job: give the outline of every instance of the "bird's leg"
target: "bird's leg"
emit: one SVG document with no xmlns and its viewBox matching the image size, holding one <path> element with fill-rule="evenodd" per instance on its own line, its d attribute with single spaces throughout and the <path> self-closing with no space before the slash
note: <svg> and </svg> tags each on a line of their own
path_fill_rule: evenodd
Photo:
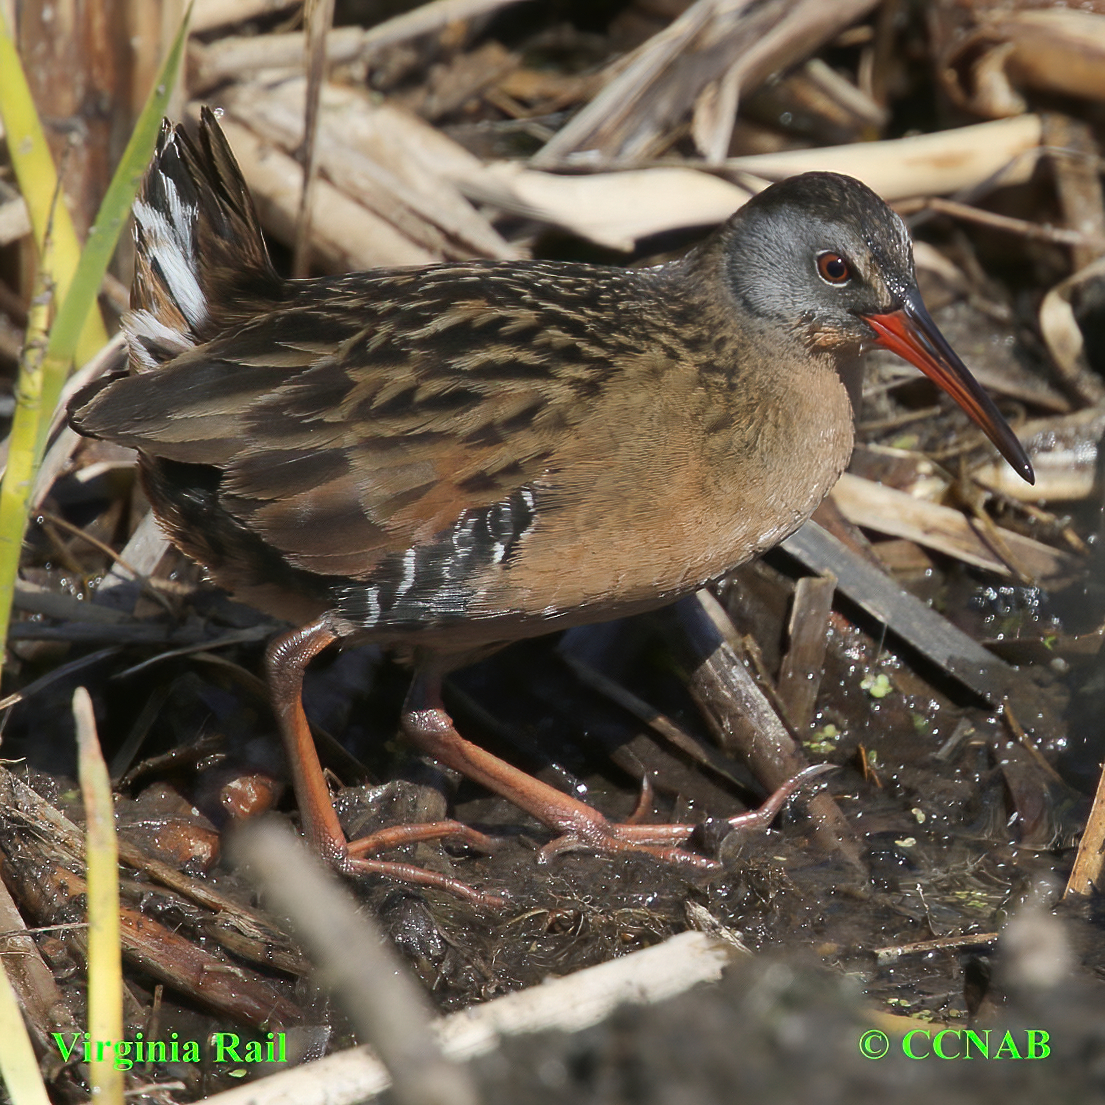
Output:
<svg viewBox="0 0 1105 1105">
<path fill-rule="evenodd" d="M 338 638 L 331 628 L 328 619 L 324 616 L 317 621 L 284 634 L 272 640 L 266 652 L 265 663 L 274 711 L 285 749 L 304 833 L 311 847 L 333 866 L 341 867 L 346 855 L 346 841 L 333 806 L 317 752 L 302 705 L 302 687 L 305 670 L 310 661 Z"/>
<path fill-rule="evenodd" d="M 441 671 L 430 662 L 417 669 L 405 703 L 402 722 L 405 733 L 425 753 L 503 797 L 562 835 L 541 850 L 544 857 L 565 850 L 583 849 L 609 853 L 640 850 L 672 863 L 701 870 L 714 870 L 720 866 L 716 861 L 678 847 L 692 836 L 696 826 L 689 824 L 655 825 L 611 822 L 595 809 L 516 768 L 460 736 L 441 701 Z M 825 769 L 825 765 L 803 770 L 778 788 L 760 808 L 729 819 L 730 826 L 767 828 L 787 800 L 806 780 Z"/>
<path fill-rule="evenodd" d="M 368 858 L 373 853 L 422 840 L 447 837 L 460 839 L 484 851 L 491 848 L 490 838 L 456 821 L 449 821 L 389 827 L 350 844 L 340 825 L 302 705 L 302 686 L 305 669 L 311 660 L 340 637 L 329 615 L 324 615 L 315 622 L 277 637 L 269 646 L 265 660 L 274 711 L 284 744 L 303 829 L 309 843 L 329 864 L 345 874 L 379 874 L 401 881 L 443 889 L 482 906 L 500 906 L 504 900 L 494 895 L 483 893 L 455 879 L 408 864 Z"/>
</svg>

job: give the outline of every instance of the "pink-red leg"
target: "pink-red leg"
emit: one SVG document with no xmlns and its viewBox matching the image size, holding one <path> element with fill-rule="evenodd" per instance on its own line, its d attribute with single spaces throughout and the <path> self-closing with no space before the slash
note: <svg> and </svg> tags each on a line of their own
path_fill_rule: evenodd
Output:
<svg viewBox="0 0 1105 1105">
<path fill-rule="evenodd" d="M 503 898 L 476 890 L 455 879 L 410 864 L 377 859 L 370 854 L 415 841 L 448 837 L 459 839 L 485 850 L 491 843 L 488 837 L 454 821 L 390 827 L 360 839 L 350 846 L 339 823 L 302 705 L 303 674 L 310 661 L 339 637 L 326 615 L 317 621 L 276 638 L 266 652 L 266 665 L 274 710 L 285 747 L 303 830 L 308 842 L 331 866 L 346 874 L 380 874 L 400 881 L 442 889 L 481 906 L 501 907 Z"/>
<path fill-rule="evenodd" d="M 341 636 L 326 614 L 317 621 L 276 638 L 267 652 L 266 662 L 275 713 L 285 745 L 304 832 L 312 847 L 330 864 L 346 874 L 369 873 L 445 890 L 482 906 L 500 906 L 503 899 L 474 889 L 459 881 L 406 863 L 376 859 L 375 853 L 421 840 L 454 838 L 486 851 L 494 843 L 484 835 L 454 820 L 387 827 L 350 844 L 341 829 L 302 706 L 302 686 L 305 669 L 312 659 Z M 694 834 L 694 824 L 651 825 L 639 822 L 651 800 L 651 788 L 646 779 L 639 806 L 627 823 L 612 822 L 591 807 L 525 773 L 460 736 L 440 701 L 441 669 L 429 663 L 417 670 L 404 707 L 403 728 L 412 741 L 427 754 L 507 799 L 560 834 L 541 850 L 542 859 L 573 848 L 610 853 L 640 851 L 680 866 L 708 872 L 719 867 L 715 861 L 680 847 Z M 778 788 L 760 808 L 728 819 L 731 827 L 766 828 L 797 789 L 826 768 L 827 764 L 803 770 Z"/>
<path fill-rule="evenodd" d="M 441 672 L 429 664 L 417 670 L 404 707 L 403 726 L 408 737 L 427 754 L 505 798 L 560 834 L 541 853 L 545 858 L 561 851 L 580 849 L 609 853 L 640 851 L 680 866 L 707 871 L 719 868 L 716 861 L 678 847 L 689 839 L 696 827 L 688 824 L 662 825 L 611 822 L 593 808 L 523 772 L 460 736 L 441 702 Z M 767 828 L 790 796 L 806 781 L 830 767 L 819 765 L 798 773 L 775 791 L 759 809 L 731 818 L 732 828 L 751 827 Z"/>
</svg>

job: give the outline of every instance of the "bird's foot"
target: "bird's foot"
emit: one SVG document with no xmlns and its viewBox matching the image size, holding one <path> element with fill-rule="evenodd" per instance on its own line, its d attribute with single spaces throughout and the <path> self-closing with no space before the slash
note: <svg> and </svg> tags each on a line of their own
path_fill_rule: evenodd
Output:
<svg viewBox="0 0 1105 1105">
<path fill-rule="evenodd" d="M 477 889 L 455 878 L 408 863 L 377 858 L 379 853 L 398 847 L 430 840 L 454 840 L 480 851 L 489 852 L 496 846 L 494 839 L 457 821 L 442 821 L 390 826 L 350 842 L 322 842 L 320 850 L 338 870 L 347 875 L 378 875 L 400 882 L 441 890 L 454 895 L 480 908 L 499 909 L 507 903 L 505 897 Z"/>
<path fill-rule="evenodd" d="M 315 622 L 275 638 L 265 655 L 275 714 L 283 737 L 300 812 L 303 832 L 313 849 L 336 870 L 347 875 L 380 875 L 399 882 L 443 890 L 482 908 L 497 909 L 505 905 L 505 897 L 475 889 L 457 879 L 404 862 L 379 859 L 376 853 L 425 840 L 453 838 L 485 852 L 493 847 L 492 839 L 454 820 L 387 827 L 350 843 L 340 824 L 302 706 L 302 682 L 304 670 L 312 658 L 339 638 L 340 631 L 329 614 Z"/>
<path fill-rule="evenodd" d="M 679 846 L 690 840 L 697 826 L 691 824 L 644 824 L 640 822 L 644 802 L 652 788 L 645 786 L 642 790 L 642 800 L 628 822 L 611 822 L 596 811 L 570 798 L 571 806 L 561 806 L 547 818 L 562 834 L 539 850 L 539 858 L 545 862 L 562 853 L 581 850 L 612 854 L 628 852 L 642 852 L 682 868 L 700 871 L 713 871 L 720 868 L 718 861 Z M 725 820 L 731 829 L 766 830 L 790 797 L 804 784 L 834 767 L 830 764 L 820 764 L 803 769 L 778 787 L 760 807 Z"/>
<path fill-rule="evenodd" d="M 691 824 L 660 825 L 639 823 L 648 799 L 647 783 L 630 822 L 611 822 L 595 809 L 514 767 L 459 735 L 440 698 L 440 673 L 428 669 L 417 671 L 404 709 L 403 730 L 428 755 L 504 797 L 559 834 L 539 853 L 544 860 L 567 850 L 585 850 L 602 853 L 644 852 L 661 860 L 698 871 L 714 871 L 721 865 L 715 860 L 683 848 L 697 828 Z M 757 809 L 729 819 L 730 828 L 767 828 L 788 799 L 805 783 L 833 766 L 822 764 L 803 769 L 786 781 Z"/>
</svg>

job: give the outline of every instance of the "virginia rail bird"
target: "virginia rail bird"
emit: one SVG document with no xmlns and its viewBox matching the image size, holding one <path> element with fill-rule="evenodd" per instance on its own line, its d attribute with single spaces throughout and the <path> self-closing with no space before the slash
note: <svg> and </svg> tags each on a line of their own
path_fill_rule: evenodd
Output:
<svg viewBox="0 0 1105 1105">
<path fill-rule="evenodd" d="M 369 640 L 404 650 L 415 668 L 401 723 L 409 739 L 434 758 L 505 797 L 559 834 L 554 844 L 612 852 L 635 850 L 705 868 L 712 862 L 683 848 L 693 825 L 615 824 L 587 805 L 523 773 L 460 736 L 441 703 L 442 675 L 516 639 L 660 607 L 772 547 L 802 525 L 836 481 L 851 456 L 864 350 L 880 344 L 912 362 L 949 392 L 1025 479 L 1033 479 L 1030 463 L 1009 426 L 931 321 L 917 289 L 907 228 L 876 194 L 854 179 L 830 173 L 808 173 L 766 188 L 681 260 L 639 269 L 537 261 L 470 261 L 303 280 L 282 279 L 270 261 L 246 184 L 212 112 L 203 112 L 197 144 L 166 123 L 135 210 L 137 255 L 131 310 L 124 320 L 131 372 L 84 388 L 71 405 L 70 422 L 81 433 L 135 448 L 147 497 L 170 538 L 234 596 L 296 626 L 267 649 L 267 673 L 306 835 L 330 862 L 346 872 L 372 871 L 458 889 L 450 880 L 372 855 L 398 841 L 453 834 L 479 839 L 456 822 L 397 828 L 349 844 L 335 814 L 300 699 L 304 672 L 311 659 L 334 642 Z M 732 819 L 769 821 L 799 780 L 791 780 L 758 811 Z"/>
</svg>

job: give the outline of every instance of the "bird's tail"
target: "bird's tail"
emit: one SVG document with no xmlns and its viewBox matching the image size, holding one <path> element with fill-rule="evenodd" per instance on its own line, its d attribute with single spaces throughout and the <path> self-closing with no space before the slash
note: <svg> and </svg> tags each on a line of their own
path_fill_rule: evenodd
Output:
<svg viewBox="0 0 1105 1105">
<path fill-rule="evenodd" d="M 123 321 L 133 366 L 138 371 L 154 368 L 218 334 L 237 318 L 251 315 L 250 303 L 271 302 L 278 296 L 281 282 L 272 265 L 245 180 L 212 110 L 202 109 L 198 144 L 169 122 L 163 123 L 154 157 L 134 206 L 136 255 L 130 310 Z"/>
</svg>

